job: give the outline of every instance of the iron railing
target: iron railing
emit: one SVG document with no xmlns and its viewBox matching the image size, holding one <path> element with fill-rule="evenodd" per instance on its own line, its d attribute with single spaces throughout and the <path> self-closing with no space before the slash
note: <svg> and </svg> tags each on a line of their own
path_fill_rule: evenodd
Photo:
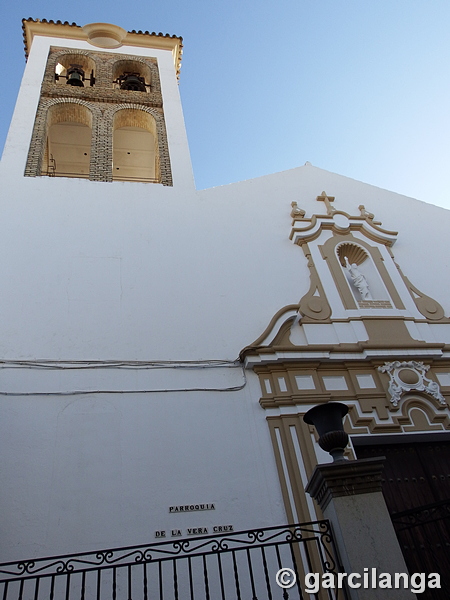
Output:
<svg viewBox="0 0 450 600">
<path fill-rule="evenodd" d="M 347 599 L 346 590 L 321 589 L 316 593 L 305 593 L 305 573 L 332 573 L 336 575 L 340 568 L 329 522 L 319 521 L 309 523 L 259 529 L 169 541 L 133 547 L 128 547 L 0 564 L 0 597 L 4 600 L 248 600 L 316 599 L 341 600 Z M 296 576 L 296 584 L 288 589 L 281 589 L 276 582 L 276 574 L 282 568 L 292 569 Z"/>
</svg>

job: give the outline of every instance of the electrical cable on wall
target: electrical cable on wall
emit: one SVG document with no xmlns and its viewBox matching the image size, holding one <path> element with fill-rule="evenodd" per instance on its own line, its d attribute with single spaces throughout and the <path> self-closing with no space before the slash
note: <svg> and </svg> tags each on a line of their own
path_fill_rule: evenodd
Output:
<svg viewBox="0 0 450 600">
<path fill-rule="evenodd" d="M 79 390 L 44 392 L 10 392 L 0 390 L 0 396 L 62 396 L 104 394 L 137 394 L 183 392 L 230 392 L 242 390 L 247 384 L 247 378 L 243 364 L 238 360 L 232 361 L 216 360 L 194 361 L 79 361 L 15 361 L 2 360 L 0 364 L 0 369 L 15 368 L 41 369 L 50 370 L 119 369 L 139 370 L 162 369 L 187 369 L 224 368 L 239 368 L 242 372 L 243 384 L 221 388 L 203 388 L 199 387 L 191 388 L 176 388 L 129 390 Z"/>
</svg>

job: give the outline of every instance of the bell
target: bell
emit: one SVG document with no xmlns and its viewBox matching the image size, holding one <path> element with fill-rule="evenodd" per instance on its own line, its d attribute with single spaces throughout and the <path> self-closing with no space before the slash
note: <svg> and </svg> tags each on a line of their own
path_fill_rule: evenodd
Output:
<svg viewBox="0 0 450 600">
<path fill-rule="evenodd" d="M 72 69 L 68 71 L 68 73 L 67 84 L 70 85 L 75 86 L 84 87 L 83 79 L 84 75 L 84 72 L 80 69 Z"/>
<path fill-rule="evenodd" d="M 349 440 L 348 434 L 344 431 L 342 419 L 348 412 L 348 408 L 346 404 L 335 402 L 329 402 L 315 406 L 309 410 L 303 417 L 304 422 L 315 427 L 319 436 L 318 442 L 320 447 L 332 456 L 334 462 L 344 460 L 344 452 Z"/>
<path fill-rule="evenodd" d="M 146 91 L 145 84 L 140 77 L 135 74 L 129 74 L 124 77 L 121 84 L 120 89 L 124 90 L 137 91 Z"/>
</svg>

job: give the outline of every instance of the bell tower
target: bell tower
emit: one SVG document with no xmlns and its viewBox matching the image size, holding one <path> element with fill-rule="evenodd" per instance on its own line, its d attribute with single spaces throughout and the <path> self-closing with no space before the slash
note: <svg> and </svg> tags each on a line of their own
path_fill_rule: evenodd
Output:
<svg viewBox="0 0 450 600">
<path fill-rule="evenodd" d="M 25 50 L 28 62 L 11 127 L 10 138 L 16 140 L 14 145 L 6 144 L 3 163 L 9 169 L 24 177 L 85 179 L 98 182 L 135 182 L 172 187 L 193 187 L 193 178 L 177 83 L 183 42 L 179 37 L 139 31 L 127 32 L 116 25 L 96 23 L 80 27 L 75 24 L 29 19 L 23 21 Z"/>
</svg>

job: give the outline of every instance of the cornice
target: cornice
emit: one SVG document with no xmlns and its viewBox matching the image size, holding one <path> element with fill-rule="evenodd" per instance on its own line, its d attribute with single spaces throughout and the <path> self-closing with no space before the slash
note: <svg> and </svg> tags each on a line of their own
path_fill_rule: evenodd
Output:
<svg viewBox="0 0 450 600">
<path fill-rule="evenodd" d="M 30 18 L 22 20 L 25 56 L 27 60 L 34 35 L 47 36 L 57 38 L 73 39 L 83 41 L 90 42 L 87 30 L 89 26 L 82 27 L 74 23 L 42 19 L 43 20 Z M 168 50 L 172 51 L 176 70 L 178 77 L 180 73 L 183 43 L 182 37 L 174 35 L 138 30 L 127 31 L 123 30 L 124 36 L 117 47 L 124 46 L 130 46 Z M 121 29 L 113 25 L 105 24 L 100 24 L 113 29 Z"/>
<path fill-rule="evenodd" d="M 306 490 L 318 503 L 321 509 L 325 510 L 332 498 L 347 496 L 351 496 L 377 492 L 381 492 L 382 486 L 382 471 L 384 467 L 385 457 L 378 457 L 376 458 L 362 459 L 351 461 L 341 461 L 328 464 L 317 465 L 307 486 Z"/>
<path fill-rule="evenodd" d="M 388 348 L 381 345 L 377 347 L 362 348 L 356 344 L 336 346 L 325 345 L 316 347 L 312 346 L 306 349 L 284 347 L 272 348 L 268 347 L 248 348 L 240 357 L 246 368 L 252 369 L 257 366 L 279 363 L 304 362 L 317 361 L 333 363 L 343 361 L 384 360 L 395 360 L 404 358 L 405 356 L 420 360 L 443 359 L 448 357 L 444 354 L 442 344 L 431 344 L 394 348 Z"/>
</svg>

